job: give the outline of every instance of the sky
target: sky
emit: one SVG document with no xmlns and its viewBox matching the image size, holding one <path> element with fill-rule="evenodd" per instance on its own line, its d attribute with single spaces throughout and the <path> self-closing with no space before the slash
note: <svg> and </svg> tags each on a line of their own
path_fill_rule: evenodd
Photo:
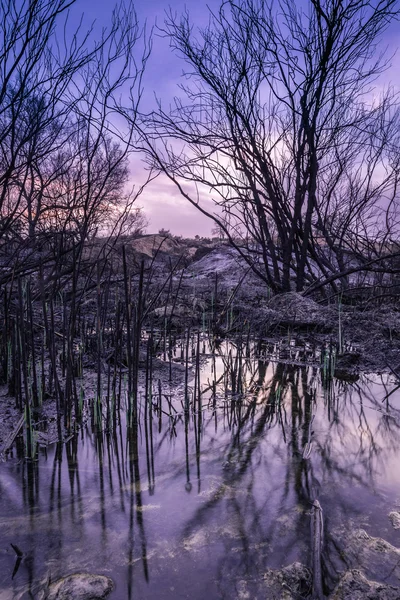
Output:
<svg viewBox="0 0 400 600">
<path fill-rule="evenodd" d="M 210 237 L 214 225 L 212 220 L 204 216 L 184 198 L 180 194 L 176 187 L 164 176 L 160 176 L 146 187 L 138 202 L 143 208 L 149 223 L 148 232 L 153 233 L 162 228 L 170 230 L 173 234 L 193 237 L 197 234 Z M 147 64 L 144 79 L 145 91 L 141 108 L 145 113 L 154 106 L 154 95 L 162 99 L 164 105 L 169 103 L 179 92 L 178 86 L 185 63 L 170 49 L 168 40 L 158 35 L 153 35 L 153 45 L 151 55 Z M 134 5 L 141 25 L 145 23 L 148 31 L 157 23 L 161 27 L 165 17 L 165 11 L 170 9 L 178 15 L 187 9 L 195 26 L 206 26 L 208 21 L 208 7 L 217 12 L 221 0 L 168 0 L 135 0 Z M 74 20 L 83 13 L 84 17 L 83 26 L 89 26 L 95 19 L 97 28 L 107 26 L 114 2 L 105 0 L 77 0 L 71 16 Z M 136 157 L 131 167 L 132 184 L 140 184 L 146 175 L 140 158 Z M 400 26 L 396 24 L 388 31 L 385 40 L 391 52 L 399 45 Z M 396 69 L 400 56 L 396 56 L 393 61 L 394 65 L 385 75 L 385 80 L 400 84 L 400 72 Z M 212 209 L 212 199 L 205 199 L 208 208 Z"/>
<path fill-rule="evenodd" d="M 210 236 L 214 224 L 212 220 L 204 216 L 180 195 L 176 187 L 164 176 L 160 176 L 146 187 L 137 203 L 143 208 L 149 223 L 147 230 L 150 234 L 163 228 L 169 230 L 174 234 L 190 237 L 197 235 Z M 178 86 L 184 66 L 183 61 L 177 57 L 169 47 L 169 41 L 159 35 L 153 35 L 151 55 L 146 67 L 144 78 L 144 94 L 141 107 L 145 113 L 150 106 L 155 106 L 154 97 L 162 98 L 163 102 L 168 103 L 179 93 Z M 180 0 L 135 0 L 134 4 L 140 25 L 146 24 L 147 32 L 156 25 L 162 26 L 165 18 L 165 13 L 170 8 L 179 15 L 186 9 L 197 26 L 206 25 L 208 21 L 208 7 L 218 9 L 220 0 L 189 0 L 185 2 Z M 71 23 L 78 23 L 83 13 L 83 31 L 95 22 L 94 34 L 103 27 L 107 27 L 114 2 L 105 0 L 76 0 L 70 15 Z M 131 166 L 132 184 L 140 185 L 144 179 L 146 174 L 140 158 L 136 157 Z M 139 42 L 138 50 L 140 54 L 141 46 Z M 211 200 L 208 205 L 212 207 Z"/>
</svg>

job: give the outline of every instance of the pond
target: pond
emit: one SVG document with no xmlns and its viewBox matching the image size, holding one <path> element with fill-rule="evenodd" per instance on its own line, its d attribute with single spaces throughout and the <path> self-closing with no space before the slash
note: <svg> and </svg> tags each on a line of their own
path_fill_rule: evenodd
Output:
<svg viewBox="0 0 400 600">
<path fill-rule="evenodd" d="M 0 599 L 33 598 L 45 581 L 76 572 L 102 573 L 112 578 L 115 586 L 110 599 L 205 600 L 265 597 L 265 572 L 299 562 L 312 568 L 312 540 L 311 517 L 313 502 L 318 499 L 323 511 L 322 579 L 325 593 L 331 592 L 345 567 L 342 554 L 342 533 L 357 527 L 399 546 L 399 536 L 387 516 L 400 505 L 400 394 L 391 375 L 364 375 L 352 383 L 335 380 L 326 381 L 315 349 L 293 345 L 264 347 L 241 353 L 233 342 L 222 342 L 213 352 L 203 339 L 196 377 L 191 376 L 188 388 L 170 388 L 155 381 L 151 412 L 141 396 L 141 418 L 138 426 L 127 431 L 123 414 L 114 429 L 99 431 L 89 422 L 66 443 L 39 447 L 38 460 L 25 461 L 21 439 L 5 463 L 0 465 Z M 184 411 L 186 395 L 191 394 L 191 410 Z M 23 552 L 22 560 L 18 560 L 12 544 Z"/>
</svg>

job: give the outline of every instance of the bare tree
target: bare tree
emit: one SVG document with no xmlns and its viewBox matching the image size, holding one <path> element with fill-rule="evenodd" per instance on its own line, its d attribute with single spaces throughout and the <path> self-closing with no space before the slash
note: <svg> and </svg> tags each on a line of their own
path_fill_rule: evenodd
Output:
<svg viewBox="0 0 400 600">
<path fill-rule="evenodd" d="M 345 286 L 349 252 L 356 250 L 363 263 L 359 268 L 371 268 L 371 248 L 377 248 L 377 230 L 386 230 L 380 241 L 398 235 L 397 196 L 399 172 L 399 116 L 396 96 L 390 88 L 378 93 L 375 82 L 389 64 L 379 46 L 379 39 L 398 14 L 396 0 L 310 0 L 304 8 L 298 8 L 293 0 L 284 0 L 277 5 L 265 0 L 228 0 L 222 3 L 218 13 L 211 13 L 209 27 L 195 31 L 186 12 L 180 19 L 170 13 L 164 31 L 174 48 L 190 66 L 181 87 L 186 99 L 177 98 L 170 113 L 160 106 L 147 122 L 150 130 L 146 140 L 149 162 L 174 181 L 186 198 L 217 223 L 259 276 L 276 291 L 289 291 L 294 277 L 296 290 L 329 282 L 334 286 L 339 274 Z M 201 189 L 212 190 L 217 209 L 212 215 L 201 204 Z M 363 242 L 368 248 L 367 254 L 361 251 Z M 229 216 L 230 230 L 223 225 Z"/>
<path fill-rule="evenodd" d="M 127 127 L 124 137 L 116 127 L 114 119 L 122 87 L 130 96 L 135 115 L 142 91 L 141 80 L 151 45 L 139 25 L 132 3 L 116 5 L 112 13 L 109 26 L 97 41 L 92 40 L 92 32 L 77 31 L 69 33 L 67 12 L 75 1 L 59 0 L 52 2 L 37 0 L 20 2 L 3 0 L 0 6 L 5 17 L 0 24 L 2 44 L 0 56 L 0 251 L 8 256 L 3 259 L 4 274 L 34 269 L 38 242 L 42 248 L 44 241 L 54 247 L 62 240 L 63 249 L 74 249 L 73 262 L 78 265 L 82 246 L 96 230 L 112 230 L 118 227 L 130 213 L 141 218 L 133 204 L 142 188 L 127 192 L 129 156 L 135 149 L 134 131 Z M 137 52 L 139 39 L 143 42 L 141 52 Z"/>
</svg>

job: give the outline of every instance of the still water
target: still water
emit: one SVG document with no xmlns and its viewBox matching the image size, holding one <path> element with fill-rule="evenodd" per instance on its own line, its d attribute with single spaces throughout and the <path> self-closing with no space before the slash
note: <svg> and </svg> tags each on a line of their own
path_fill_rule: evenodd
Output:
<svg viewBox="0 0 400 600">
<path fill-rule="evenodd" d="M 145 418 L 143 397 L 140 426 L 128 435 L 123 416 L 113 431 L 97 432 L 89 423 L 66 443 L 40 447 L 37 462 L 23 460 L 23 449 L 16 448 L 8 461 L 0 465 L 0 599 L 32 598 L 50 573 L 52 579 L 80 571 L 109 575 L 116 585 L 110 599 L 208 600 L 240 598 L 243 581 L 251 598 L 256 598 L 266 569 L 283 567 L 297 561 L 311 565 L 310 518 L 311 503 L 318 498 L 324 513 L 323 575 L 325 591 L 331 591 L 344 567 L 341 557 L 341 532 L 358 526 L 399 546 L 398 532 L 393 529 L 387 515 L 400 507 L 400 393 L 390 393 L 396 386 L 389 375 L 365 375 L 353 384 L 336 381 L 324 385 L 318 356 L 307 362 L 306 349 L 277 356 L 276 348 L 266 356 L 237 360 L 235 344 L 223 343 L 211 357 L 208 347 L 201 359 L 200 379 L 201 401 L 197 389 L 195 410 L 184 413 L 184 389 L 170 389 L 163 382 L 160 414 L 157 381 L 154 382 L 154 411 Z M 16 557 L 11 542 L 25 553 L 15 573 Z M 196 386 L 192 376 L 189 392 L 193 395 Z"/>
</svg>

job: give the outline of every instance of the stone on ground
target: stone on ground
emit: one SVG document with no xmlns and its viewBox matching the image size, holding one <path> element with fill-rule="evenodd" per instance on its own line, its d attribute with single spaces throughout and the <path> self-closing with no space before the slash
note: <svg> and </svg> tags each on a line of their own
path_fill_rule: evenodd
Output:
<svg viewBox="0 0 400 600">
<path fill-rule="evenodd" d="M 368 580 L 359 570 L 350 570 L 343 576 L 335 590 L 328 600 L 399 600 L 399 588 L 387 584 Z"/>
<path fill-rule="evenodd" d="M 113 583 L 111 579 L 106 576 L 86 573 L 75 573 L 62 578 L 50 584 L 44 600 L 101 600 L 106 598 L 113 589 Z"/>
<path fill-rule="evenodd" d="M 396 511 L 393 511 L 388 515 L 394 529 L 400 529 L 400 512 Z"/>
</svg>

